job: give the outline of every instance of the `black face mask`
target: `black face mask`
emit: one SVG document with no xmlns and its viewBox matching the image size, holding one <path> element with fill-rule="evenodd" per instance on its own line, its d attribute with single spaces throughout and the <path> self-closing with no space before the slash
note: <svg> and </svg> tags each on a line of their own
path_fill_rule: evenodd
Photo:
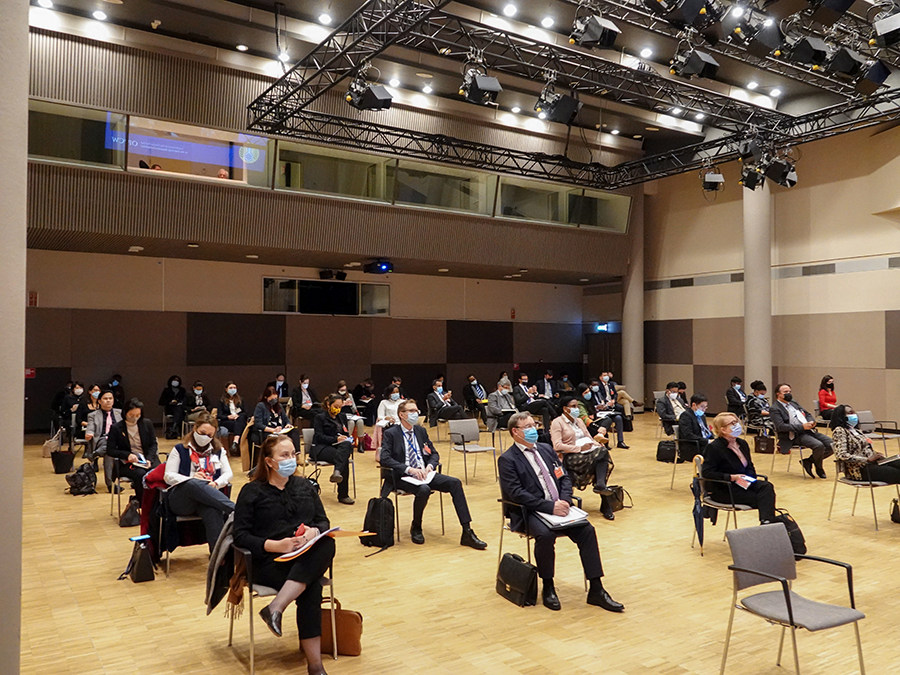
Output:
<svg viewBox="0 0 900 675">
<path fill-rule="evenodd" d="M 788 392 L 789 393 L 784 394 L 784 401 L 789 403 L 793 400 L 792 393 Z"/>
<path fill-rule="evenodd" d="M 827 389 L 832 390 L 834 389 L 834 384 L 832 383 L 828 383 L 826 386 Z"/>
</svg>

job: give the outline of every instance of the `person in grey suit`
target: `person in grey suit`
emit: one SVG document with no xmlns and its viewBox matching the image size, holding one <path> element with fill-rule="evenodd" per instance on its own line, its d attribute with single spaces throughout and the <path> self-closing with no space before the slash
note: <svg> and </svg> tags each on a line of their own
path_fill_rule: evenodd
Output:
<svg viewBox="0 0 900 675">
<path fill-rule="evenodd" d="M 487 412 L 488 414 L 487 426 L 489 431 L 494 432 L 498 427 L 506 428 L 510 416 L 517 411 L 514 399 L 511 393 L 512 386 L 510 381 L 504 377 L 497 384 L 497 389 L 488 396 Z"/>
<path fill-rule="evenodd" d="M 833 454 L 831 438 L 816 431 L 816 424 L 812 415 L 793 400 L 791 386 L 785 382 L 776 386 L 776 402 L 770 407 L 770 415 L 779 439 L 780 452 L 788 455 L 793 445 L 810 448 L 812 455 L 802 460 L 803 468 L 809 476 L 814 478 L 812 467 L 815 466 L 818 477 L 823 479 L 827 477 L 823 467 L 823 460 Z"/>
<path fill-rule="evenodd" d="M 106 452 L 107 434 L 111 427 L 123 419 L 122 410 L 114 407 L 114 397 L 112 391 L 108 390 L 102 393 L 99 400 L 100 409 L 92 411 L 88 416 L 87 425 L 85 432 L 85 439 L 90 442 L 90 456 L 93 460 L 98 457 L 103 457 L 105 483 L 108 490 L 112 489 L 114 461 L 108 458 Z"/>
</svg>

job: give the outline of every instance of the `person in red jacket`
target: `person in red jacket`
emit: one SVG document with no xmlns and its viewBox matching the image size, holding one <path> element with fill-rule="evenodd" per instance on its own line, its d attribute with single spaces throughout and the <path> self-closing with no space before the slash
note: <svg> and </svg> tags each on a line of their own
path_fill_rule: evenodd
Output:
<svg viewBox="0 0 900 675">
<path fill-rule="evenodd" d="M 832 412 L 837 406 L 837 398 L 834 389 L 834 378 L 829 375 L 825 375 L 821 381 L 820 388 L 818 394 L 819 408 L 821 417 L 826 420 L 831 420 Z"/>
</svg>

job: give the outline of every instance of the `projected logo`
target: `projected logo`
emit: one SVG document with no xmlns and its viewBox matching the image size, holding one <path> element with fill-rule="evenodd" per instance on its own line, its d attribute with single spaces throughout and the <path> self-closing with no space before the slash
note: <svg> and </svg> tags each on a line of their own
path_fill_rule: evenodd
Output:
<svg viewBox="0 0 900 675">
<path fill-rule="evenodd" d="M 260 152 L 259 149 L 251 147 L 239 147 L 239 156 L 242 161 L 247 164 L 252 164 L 258 161 L 260 156 Z"/>
</svg>

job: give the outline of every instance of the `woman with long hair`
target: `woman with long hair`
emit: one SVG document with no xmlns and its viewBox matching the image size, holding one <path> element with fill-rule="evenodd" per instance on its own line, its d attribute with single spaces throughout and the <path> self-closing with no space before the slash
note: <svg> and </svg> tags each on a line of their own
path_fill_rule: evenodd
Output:
<svg viewBox="0 0 900 675">
<path fill-rule="evenodd" d="M 830 420 L 834 409 L 837 407 L 837 398 L 834 389 L 834 378 L 829 375 L 825 375 L 821 381 L 818 393 L 819 409 L 819 413 L 822 418 L 826 420 Z"/>
<path fill-rule="evenodd" d="M 853 480 L 879 481 L 891 484 L 900 484 L 900 459 L 883 464 L 877 463 L 885 457 L 872 448 L 871 442 L 858 428 L 858 416 L 853 408 L 848 405 L 839 405 L 833 411 L 829 426 L 832 430 L 832 438 L 835 457 L 842 463 L 845 476 Z"/>
</svg>

